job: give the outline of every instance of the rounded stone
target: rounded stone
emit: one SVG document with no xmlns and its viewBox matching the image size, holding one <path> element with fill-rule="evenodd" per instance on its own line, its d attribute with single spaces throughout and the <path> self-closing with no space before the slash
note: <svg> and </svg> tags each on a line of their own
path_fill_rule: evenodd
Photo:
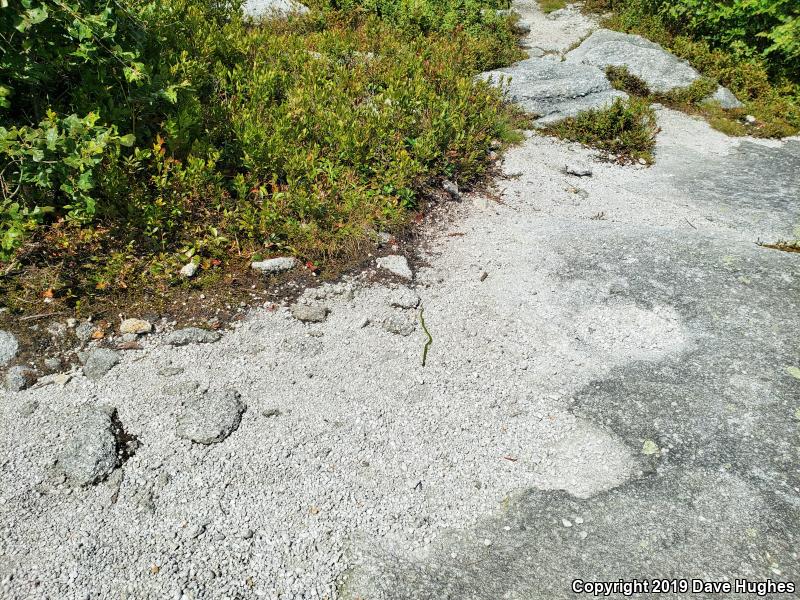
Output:
<svg viewBox="0 0 800 600">
<path fill-rule="evenodd" d="M 216 392 L 211 392 L 185 399 L 178 414 L 176 431 L 178 436 L 205 445 L 221 442 L 237 429 L 241 421 L 241 417 L 247 406 L 241 401 L 239 393 L 231 388 Z"/>
<path fill-rule="evenodd" d="M 151 323 L 145 320 L 134 318 L 130 318 L 122 321 L 119 329 L 121 334 L 135 334 L 139 335 L 151 332 L 152 331 L 152 327 Z"/>
<path fill-rule="evenodd" d="M 321 304 L 313 304 L 309 305 L 299 304 L 294 304 L 291 308 L 292 315 L 297 319 L 304 322 L 321 322 L 326 319 L 328 312 L 328 308 Z"/>
<path fill-rule="evenodd" d="M 15 392 L 21 391 L 33 385 L 37 379 L 37 374 L 35 370 L 26 366 L 16 366 L 9 369 L 5 378 L 5 386 L 8 391 Z"/>
<path fill-rule="evenodd" d="M 84 407 L 72 414 L 66 415 L 65 419 L 70 425 L 70 432 L 59 454 L 55 465 L 56 471 L 66 477 L 67 481 L 74 486 L 84 486 L 93 484 L 105 479 L 118 464 L 117 443 L 112 428 L 112 419 L 113 409 L 106 407 Z"/>
</svg>

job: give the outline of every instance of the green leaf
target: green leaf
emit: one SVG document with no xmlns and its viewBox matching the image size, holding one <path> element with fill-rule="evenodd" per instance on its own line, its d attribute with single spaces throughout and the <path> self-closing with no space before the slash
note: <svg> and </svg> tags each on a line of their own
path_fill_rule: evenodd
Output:
<svg viewBox="0 0 800 600">
<path fill-rule="evenodd" d="M 47 19 L 48 15 L 46 7 L 40 6 L 41 7 L 31 8 L 24 12 L 16 28 L 19 32 L 24 32 L 31 27 L 40 23 Z"/>
<path fill-rule="evenodd" d="M 92 171 L 86 171 L 80 175 L 77 185 L 81 191 L 87 191 L 93 188 L 92 176 Z"/>
<path fill-rule="evenodd" d="M 127 134 L 119 138 L 119 143 L 126 147 L 132 147 L 135 143 L 136 139 L 134 134 Z"/>
<path fill-rule="evenodd" d="M 54 151 L 56 148 L 56 144 L 58 137 L 58 130 L 56 127 L 48 128 L 45 134 L 45 139 L 49 150 Z"/>
<path fill-rule="evenodd" d="M 173 85 L 165 89 L 161 90 L 161 96 L 163 97 L 172 104 L 176 104 L 178 99 L 177 96 L 177 87 Z"/>
<path fill-rule="evenodd" d="M 787 373 L 796 379 L 800 379 L 800 368 L 799 368 L 795 366 L 790 366 L 786 368 Z"/>
</svg>

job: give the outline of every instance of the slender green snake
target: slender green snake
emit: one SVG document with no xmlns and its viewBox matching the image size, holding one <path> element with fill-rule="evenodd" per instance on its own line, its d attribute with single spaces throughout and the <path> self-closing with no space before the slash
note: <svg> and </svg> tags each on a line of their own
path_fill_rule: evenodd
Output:
<svg viewBox="0 0 800 600">
<path fill-rule="evenodd" d="M 424 307 L 420 311 L 419 316 L 420 322 L 423 329 L 428 338 L 428 340 L 424 346 L 422 361 L 423 368 L 426 364 L 426 361 L 429 348 L 433 344 L 433 339 L 425 324 L 423 313 L 424 313 Z"/>
</svg>

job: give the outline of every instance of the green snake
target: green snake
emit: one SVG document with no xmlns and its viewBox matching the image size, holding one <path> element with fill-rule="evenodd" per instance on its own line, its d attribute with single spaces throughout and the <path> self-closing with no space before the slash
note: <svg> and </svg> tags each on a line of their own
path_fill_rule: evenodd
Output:
<svg viewBox="0 0 800 600">
<path fill-rule="evenodd" d="M 428 351 L 433 342 L 433 339 L 425 324 L 423 313 L 424 313 L 424 308 L 420 310 L 419 317 L 421 325 L 428 339 L 424 346 L 422 361 L 422 366 L 425 368 Z"/>
</svg>

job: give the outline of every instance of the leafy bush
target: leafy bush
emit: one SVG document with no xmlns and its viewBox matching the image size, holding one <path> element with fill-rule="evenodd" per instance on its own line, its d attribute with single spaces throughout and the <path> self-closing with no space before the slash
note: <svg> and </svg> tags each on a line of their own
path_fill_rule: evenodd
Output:
<svg viewBox="0 0 800 600">
<path fill-rule="evenodd" d="M 641 159 L 647 162 L 652 162 L 653 158 L 652 152 L 655 147 L 655 137 L 658 131 L 655 114 L 647 101 L 636 98 L 630 98 L 626 100 L 617 99 L 607 108 L 590 110 L 549 126 L 545 131 L 563 139 L 574 141 L 602 150 L 616 159 L 624 161 L 637 161 Z"/>
<path fill-rule="evenodd" d="M 484 174 L 491 141 L 509 138 L 516 117 L 499 92 L 474 78 L 475 73 L 519 58 L 512 20 L 495 10 L 502 5 L 492 0 L 316 0 L 309 16 L 254 25 L 243 20 L 237 3 L 190 0 L 131 0 L 125 4 L 82 0 L 14 0 L 0 11 L 0 30 L 10 49 L 0 55 L 0 113 L 5 124 L 0 130 L 1 258 L 50 275 L 48 285 L 66 297 L 123 286 L 133 277 L 175 279 L 176 268 L 190 256 L 209 268 L 253 255 L 288 252 L 310 261 L 329 260 L 352 253 L 375 229 L 402 225 L 419 203 L 421 191 L 435 178 L 445 176 L 466 182 Z M 126 265 L 124 275 L 100 270 L 99 264 Z"/>
<path fill-rule="evenodd" d="M 658 6 L 658 13 L 662 14 L 669 29 L 681 29 L 697 38 L 706 40 L 713 46 L 725 48 L 740 56 L 768 58 L 776 70 L 784 71 L 796 80 L 800 78 L 800 4 L 794 0 L 735 0 L 731 1 L 711 0 L 662 0 Z"/>
</svg>

